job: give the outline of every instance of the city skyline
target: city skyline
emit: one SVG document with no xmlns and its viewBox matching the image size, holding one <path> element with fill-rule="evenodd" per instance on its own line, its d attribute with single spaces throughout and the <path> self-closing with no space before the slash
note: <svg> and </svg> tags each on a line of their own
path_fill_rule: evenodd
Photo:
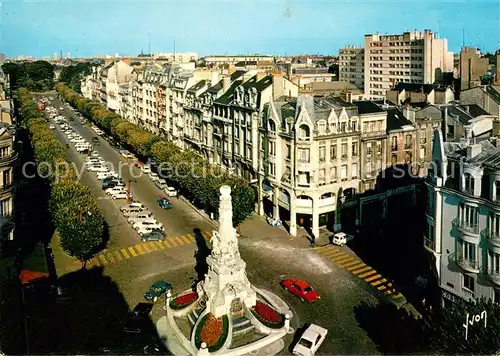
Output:
<svg viewBox="0 0 500 356">
<path fill-rule="evenodd" d="M 476 46 L 485 52 L 492 52 L 499 48 L 500 34 L 498 29 L 500 4 L 494 1 L 480 2 L 476 1 L 458 2 L 439 1 L 431 3 L 403 2 L 318 2 L 307 3 L 287 1 L 221 1 L 215 2 L 202 0 L 185 2 L 161 1 L 142 3 L 126 1 L 109 1 L 102 3 L 91 0 L 71 0 L 63 2 L 41 0 L 37 2 L 20 2 L 4 1 L 2 8 L 2 23 L 0 45 L 0 52 L 9 57 L 24 55 L 36 57 L 51 57 L 54 52 L 71 53 L 71 57 L 83 57 L 118 53 L 124 55 L 132 55 L 149 51 L 149 41 L 153 52 L 172 52 L 174 45 L 178 52 L 192 51 L 203 55 L 231 53 L 236 54 L 249 54 L 258 53 L 280 55 L 317 54 L 336 55 L 339 48 L 349 45 L 362 45 L 365 33 L 398 33 L 408 31 L 429 29 L 448 39 L 449 51 L 458 52 L 464 40 L 466 45 Z M 481 19 L 480 26 L 469 20 L 473 12 L 475 18 Z M 140 26 L 131 26 L 135 22 Z"/>
</svg>

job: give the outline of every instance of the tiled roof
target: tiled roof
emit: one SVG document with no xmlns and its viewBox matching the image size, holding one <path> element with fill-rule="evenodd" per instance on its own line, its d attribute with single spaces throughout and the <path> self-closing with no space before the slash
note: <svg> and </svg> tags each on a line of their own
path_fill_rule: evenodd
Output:
<svg viewBox="0 0 500 356">
<path fill-rule="evenodd" d="M 235 89 L 237 87 L 242 84 L 242 80 L 236 80 L 238 81 L 233 82 L 227 91 L 220 96 L 220 97 L 215 100 L 215 103 L 227 105 L 231 103 Z"/>
<path fill-rule="evenodd" d="M 500 87 L 490 86 L 486 86 L 485 88 L 486 92 L 496 103 L 500 105 L 500 93 L 498 88 L 500 88 Z"/>
<path fill-rule="evenodd" d="M 230 75 L 230 78 L 231 82 L 236 80 L 242 76 L 247 72 L 243 70 L 239 70 L 234 72 Z"/>
<path fill-rule="evenodd" d="M 468 105 L 462 105 L 471 116 L 475 118 L 479 116 L 486 115 L 491 115 L 477 104 L 470 104 Z"/>
<path fill-rule="evenodd" d="M 194 93 L 203 88 L 207 83 L 207 81 L 206 80 L 202 80 L 200 81 L 191 87 L 186 91 L 191 92 L 193 92 Z"/>
<path fill-rule="evenodd" d="M 207 92 L 214 93 L 218 93 L 223 87 L 223 82 L 221 79 L 218 83 L 208 89 Z"/>
<path fill-rule="evenodd" d="M 488 140 L 482 140 L 477 143 L 481 145 L 481 152 L 469 159 L 467 157 L 467 149 L 468 145 L 466 143 L 444 142 L 444 150 L 446 156 L 455 159 L 463 159 L 470 164 L 479 167 L 486 167 L 491 168 L 496 170 L 500 169 L 500 149 L 494 145 Z"/>
<path fill-rule="evenodd" d="M 363 100 L 365 101 L 357 101 L 353 102 L 357 107 L 358 108 L 358 112 L 360 115 L 376 113 L 381 113 L 385 111 L 373 102 L 368 100 Z"/>
</svg>

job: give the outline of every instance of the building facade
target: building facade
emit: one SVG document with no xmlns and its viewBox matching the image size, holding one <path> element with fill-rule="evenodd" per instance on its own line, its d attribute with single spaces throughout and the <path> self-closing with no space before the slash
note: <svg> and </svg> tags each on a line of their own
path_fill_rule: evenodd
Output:
<svg viewBox="0 0 500 356">
<path fill-rule="evenodd" d="M 441 131 L 435 131 L 433 149 L 434 170 L 430 172 L 426 182 L 428 190 L 427 223 L 424 246 L 435 259 L 435 267 L 439 280 L 444 302 L 458 298 L 469 300 L 480 297 L 492 298 L 496 303 L 500 302 L 500 207 L 497 200 L 500 195 L 500 177 L 499 173 L 500 151 L 497 138 L 475 142 L 464 140 L 460 142 L 444 142 Z M 500 134 L 500 122 L 495 121 L 494 136 Z"/>
<path fill-rule="evenodd" d="M 487 112 L 492 115 L 499 116 L 500 114 L 500 86 L 496 85 L 485 85 L 461 91 L 460 96 L 460 102 L 463 104 L 476 104 L 478 105 Z"/>
<path fill-rule="evenodd" d="M 440 74 L 453 71 L 453 53 L 448 51 L 447 39 L 439 39 L 436 34 L 429 30 L 422 32 L 406 32 L 401 34 L 387 35 L 371 34 L 365 35 L 364 88 L 366 98 L 381 99 L 385 97 L 387 91 L 399 82 L 406 83 L 431 84 L 440 79 Z"/>
<path fill-rule="evenodd" d="M 364 74 L 365 76 L 364 67 L 365 55 L 363 47 L 353 46 L 349 46 L 339 49 L 339 81 L 346 82 L 357 87 L 359 90 L 364 91 Z"/>
<path fill-rule="evenodd" d="M 14 199 L 13 195 L 14 181 L 14 171 L 17 160 L 17 154 L 14 150 L 15 134 L 14 127 L 9 123 L 1 122 L 0 125 L 0 230 L 2 233 L 0 236 L 0 252 L 6 242 L 13 239 L 13 209 Z M 3 234 L 3 232 L 8 232 L 7 234 Z"/>
</svg>

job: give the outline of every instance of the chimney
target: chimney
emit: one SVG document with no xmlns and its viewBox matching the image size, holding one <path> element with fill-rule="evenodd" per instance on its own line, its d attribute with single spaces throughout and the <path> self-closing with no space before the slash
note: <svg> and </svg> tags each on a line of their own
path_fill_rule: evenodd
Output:
<svg viewBox="0 0 500 356">
<path fill-rule="evenodd" d="M 229 76 L 225 76 L 224 78 L 223 76 L 223 92 L 225 92 L 229 89 L 231 81 L 231 78 Z"/>
<path fill-rule="evenodd" d="M 265 72 L 258 72 L 256 75 L 256 81 L 259 81 L 265 77 L 266 77 L 267 73 Z"/>
<path fill-rule="evenodd" d="M 219 73 L 218 71 L 211 71 L 211 86 L 212 86 L 216 85 L 219 81 L 220 80 Z"/>
<path fill-rule="evenodd" d="M 475 143 L 477 142 L 470 144 L 467 148 L 467 159 L 471 159 L 475 157 L 479 154 L 481 153 L 482 147 L 480 143 Z"/>
</svg>

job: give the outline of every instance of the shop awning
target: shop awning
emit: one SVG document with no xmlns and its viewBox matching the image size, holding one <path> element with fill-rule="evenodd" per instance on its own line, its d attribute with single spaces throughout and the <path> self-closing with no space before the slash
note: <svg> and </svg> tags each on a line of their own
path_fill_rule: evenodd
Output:
<svg viewBox="0 0 500 356">
<path fill-rule="evenodd" d="M 26 284 L 42 279 L 47 278 L 49 277 L 49 273 L 40 272 L 36 272 L 22 269 L 20 274 L 19 277 L 22 284 Z"/>
</svg>

